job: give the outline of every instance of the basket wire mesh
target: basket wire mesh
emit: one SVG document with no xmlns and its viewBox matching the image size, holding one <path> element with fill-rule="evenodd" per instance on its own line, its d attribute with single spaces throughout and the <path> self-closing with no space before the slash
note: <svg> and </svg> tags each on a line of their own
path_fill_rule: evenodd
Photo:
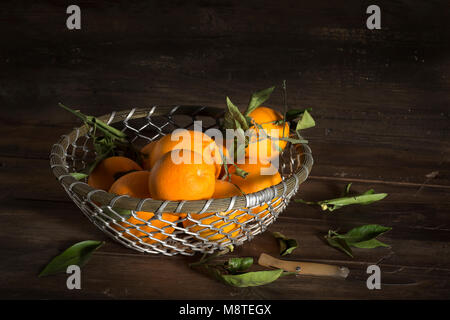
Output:
<svg viewBox="0 0 450 320">
<path fill-rule="evenodd" d="M 258 192 L 230 198 L 189 201 L 167 201 L 132 198 L 126 195 L 116 195 L 89 186 L 85 180 L 76 180 L 70 173 L 77 172 L 85 168 L 95 159 L 96 153 L 93 147 L 94 132 L 90 127 L 84 125 L 61 137 L 58 143 L 53 145 L 50 156 L 50 165 L 55 176 L 69 196 L 93 224 L 118 242 L 129 248 L 142 252 L 172 256 L 177 254 L 192 255 L 197 252 L 210 253 L 230 245 L 238 246 L 266 230 L 286 207 L 291 199 L 310 172 L 313 162 L 310 148 L 304 144 L 288 144 L 281 155 L 279 170 L 283 179 L 281 183 Z M 192 129 L 196 120 L 201 120 L 202 130 L 218 127 L 223 116 L 223 109 L 201 106 L 178 106 L 154 106 L 150 108 L 136 108 L 99 117 L 100 119 L 126 133 L 130 141 L 139 148 L 152 141 L 156 140 L 178 128 Z M 131 217 L 122 215 L 123 210 L 130 210 Z"/>
</svg>

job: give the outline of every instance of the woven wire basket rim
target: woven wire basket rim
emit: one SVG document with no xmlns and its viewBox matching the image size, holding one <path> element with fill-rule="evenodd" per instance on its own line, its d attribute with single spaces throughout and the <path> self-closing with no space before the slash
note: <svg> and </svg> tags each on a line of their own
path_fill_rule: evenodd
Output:
<svg viewBox="0 0 450 320">
<path fill-rule="evenodd" d="M 66 152 L 69 145 L 88 132 L 89 128 L 86 124 L 75 128 L 68 134 L 61 136 L 60 140 L 52 146 L 50 157 L 50 166 L 54 175 L 64 188 L 97 205 L 128 210 L 153 212 L 158 213 L 164 212 L 171 213 L 189 212 L 194 213 L 202 213 L 206 211 L 226 212 L 231 210 L 251 207 L 262 204 L 295 191 L 301 183 L 307 179 L 313 164 L 311 150 L 307 144 L 295 145 L 301 156 L 300 165 L 291 175 L 280 183 L 269 188 L 253 193 L 227 198 L 199 200 L 166 201 L 149 198 L 143 199 L 130 197 L 126 195 L 116 195 L 103 190 L 93 188 L 86 183 L 75 179 L 69 172 L 66 160 Z M 192 116 L 192 110 L 200 115 L 206 115 L 218 118 L 225 112 L 222 108 L 192 105 L 156 105 L 149 108 L 136 108 L 110 113 L 97 118 L 109 124 L 139 118 L 171 114 L 178 110 L 185 110 L 186 114 Z"/>
</svg>

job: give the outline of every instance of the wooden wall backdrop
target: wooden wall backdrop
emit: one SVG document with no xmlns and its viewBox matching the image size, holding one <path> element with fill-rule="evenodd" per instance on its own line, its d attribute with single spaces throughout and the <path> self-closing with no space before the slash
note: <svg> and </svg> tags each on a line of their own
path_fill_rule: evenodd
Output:
<svg viewBox="0 0 450 320">
<path fill-rule="evenodd" d="M 390 0 L 306 1 L 230 0 L 208 1 L 46 1 L 1 1 L 0 6 L 0 220 L 0 298 L 44 298 L 249 299 L 373 299 L 450 298 L 450 169 L 449 165 L 450 7 L 448 1 Z M 153 256 L 136 253 L 113 242 L 91 224 L 70 200 L 50 172 L 48 158 L 51 145 L 80 122 L 56 106 L 59 101 L 93 115 L 101 115 L 114 110 L 157 104 L 202 104 L 223 107 L 226 94 L 243 107 L 252 91 L 280 84 L 284 78 L 288 83 L 288 102 L 291 107 L 312 107 L 318 126 L 306 132 L 316 161 L 310 177 L 296 197 L 315 200 L 335 197 L 349 181 L 357 191 L 372 189 L 390 194 L 384 201 L 368 206 L 353 206 L 330 214 L 293 202 L 270 229 L 298 239 L 300 246 L 289 259 L 347 265 L 352 273 L 346 281 L 303 277 L 286 277 L 266 286 L 240 289 L 225 286 L 187 267 L 187 263 L 199 258 Z M 88 239 L 108 241 L 82 269 L 82 290 L 66 290 L 66 274 L 42 278 L 36 276 L 51 258 L 75 242 Z M 356 249 L 353 259 L 325 244 L 321 237 L 330 229 L 346 230 L 369 222 L 394 227 L 381 239 L 392 246 L 370 250 Z M 277 244 L 268 232 L 235 250 L 232 256 L 258 256 L 260 252 L 277 254 Z M 66 30 L 66 7 L 73 2 L 81 6 L 82 30 Z M 375 3 L 382 9 L 382 29 L 370 31 L 365 26 L 367 5 Z M 365 269 L 371 264 L 378 264 L 382 271 L 382 290 L 367 290 Z M 282 99 L 279 89 L 270 101 L 271 106 L 281 109 Z"/>
</svg>

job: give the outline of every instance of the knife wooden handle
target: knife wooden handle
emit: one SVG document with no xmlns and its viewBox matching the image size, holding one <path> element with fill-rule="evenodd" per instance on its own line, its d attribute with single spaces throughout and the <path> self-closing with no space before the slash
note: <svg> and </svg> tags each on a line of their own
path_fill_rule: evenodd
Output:
<svg viewBox="0 0 450 320">
<path fill-rule="evenodd" d="M 258 260 L 258 264 L 262 266 L 268 267 L 272 267 L 282 269 L 286 271 L 292 272 L 296 272 L 301 275 L 324 276 L 343 278 L 345 279 L 349 274 L 349 270 L 347 267 L 343 267 L 332 265 L 315 263 L 296 261 L 292 261 L 280 260 L 262 252 Z"/>
</svg>

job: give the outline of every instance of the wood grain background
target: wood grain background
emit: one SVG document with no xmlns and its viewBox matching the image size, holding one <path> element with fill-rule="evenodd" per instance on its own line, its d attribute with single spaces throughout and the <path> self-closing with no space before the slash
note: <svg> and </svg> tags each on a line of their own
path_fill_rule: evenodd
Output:
<svg viewBox="0 0 450 320">
<path fill-rule="evenodd" d="M 448 1 L 376 1 L 382 11 L 382 30 L 366 30 L 366 7 L 373 1 L 233 1 L 77 1 L 82 13 L 82 30 L 70 31 L 66 28 L 66 8 L 72 1 L 0 2 L 0 123 L 0 298 L 47 298 L 246 299 L 385 299 L 450 298 L 450 168 L 449 164 L 450 6 Z M 313 201 L 335 197 L 349 181 L 358 192 L 370 189 L 389 193 L 389 198 L 370 206 L 351 207 L 327 215 L 314 208 L 292 203 L 270 229 L 298 239 L 300 246 L 289 259 L 348 265 L 352 273 L 346 281 L 300 277 L 296 279 L 285 277 L 267 286 L 242 289 L 227 287 L 187 267 L 187 263 L 199 258 L 153 256 L 136 253 L 113 242 L 88 222 L 51 175 L 48 159 L 51 144 L 79 123 L 56 105 L 59 101 L 89 114 L 102 115 L 111 111 L 158 104 L 201 104 L 223 107 L 226 95 L 243 107 L 252 91 L 281 84 L 284 78 L 288 84 L 288 103 L 293 108 L 311 107 L 318 125 L 306 133 L 316 161 L 311 176 L 296 196 Z M 99 250 L 82 272 L 82 290 L 67 290 L 65 274 L 39 279 L 37 275 L 51 258 L 73 243 L 87 239 L 106 240 L 106 245 Z M 353 226 L 375 222 L 394 228 L 381 238 L 392 247 L 357 251 L 353 259 L 323 243 L 322 236 L 330 229 L 347 230 Z M 277 244 L 268 232 L 235 250 L 233 256 L 249 255 L 256 258 L 262 252 L 277 255 Z M 382 290 L 366 289 L 366 266 L 375 263 L 382 269 Z M 281 109 L 282 97 L 278 89 L 269 102 L 272 107 Z"/>
</svg>

